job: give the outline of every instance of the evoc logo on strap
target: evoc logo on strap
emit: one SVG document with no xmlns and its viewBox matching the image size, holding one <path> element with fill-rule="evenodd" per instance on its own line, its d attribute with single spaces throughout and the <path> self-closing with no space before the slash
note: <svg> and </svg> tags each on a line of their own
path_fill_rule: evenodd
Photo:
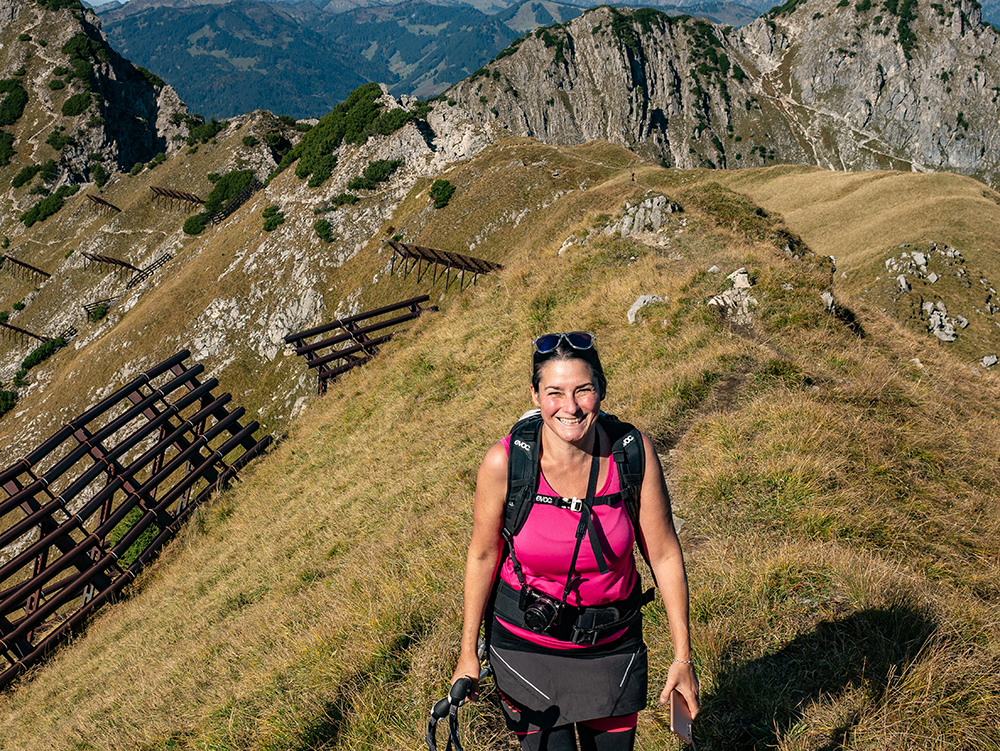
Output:
<svg viewBox="0 0 1000 751">
<path fill-rule="evenodd" d="M 634 436 L 633 435 L 629 435 L 624 438 L 622 442 L 622 446 L 623 448 L 628 446 L 634 440 Z"/>
<path fill-rule="evenodd" d="M 525 442 L 518 439 L 514 441 L 514 445 L 530 453 L 532 448 Z"/>
</svg>

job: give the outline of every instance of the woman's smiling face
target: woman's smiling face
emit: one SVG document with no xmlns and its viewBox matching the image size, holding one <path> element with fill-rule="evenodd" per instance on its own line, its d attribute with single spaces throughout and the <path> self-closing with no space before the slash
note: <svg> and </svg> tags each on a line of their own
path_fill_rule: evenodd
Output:
<svg viewBox="0 0 1000 751">
<path fill-rule="evenodd" d="M 588 437 L 598 418 L 601 400 L 596 377 L 590 364 L 583 360 L 577 359 L 556 360 L 547 361 L 541 368 L 538 391 L 531 390 L 533 403 L 540 409 L 544 424 L 559 437 L 570 443 L 579 444 Z"/>
</svg>

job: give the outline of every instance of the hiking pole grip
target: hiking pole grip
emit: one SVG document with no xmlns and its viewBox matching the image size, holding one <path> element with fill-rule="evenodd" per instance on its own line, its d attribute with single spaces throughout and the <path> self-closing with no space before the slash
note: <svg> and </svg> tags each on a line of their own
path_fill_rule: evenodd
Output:
<svg viewBox="0 0 1000 751">
<path fill-rule="evenodd" d="M 452 686 L 448 696 L 448 701 L 453 705 L 457 707 L 464 703 L 471 691 L 473 682 L 471 677 L 463 676 L 456 681 Z"/>
<path fill-rule="evenodd" d="M 451 704 L 450 695 L 443 698 L 433 705 L 431 712 L 431 716 L 436 720 L 440 720 L 448 715 Z"/>
</svg>

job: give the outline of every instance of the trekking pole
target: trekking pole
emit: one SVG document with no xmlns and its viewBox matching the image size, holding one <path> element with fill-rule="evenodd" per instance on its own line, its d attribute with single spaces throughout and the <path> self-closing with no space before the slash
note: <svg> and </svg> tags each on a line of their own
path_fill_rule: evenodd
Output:
<svg viewBox="0 0 1000 751">
<path fill-rule="evenodd" d="M 472 689 L 472 678 L 464 676 L 453 683 L 448 695 L 433 705 L 427 731 L 426 742 L 430 751 L 438 751 L 436 744 L 436 727 L 439 720 L 447 716 L 449 720 L 449 734 L 446 749 L 457 751 L 464 751 L 460 741 L 457 715 L 459 707 L 463 705 Z M 492 674 L 492 668 L 487 664 L 480 673 L 479 677 L 480 681 Z M 478 652 L 481 661 L 485 654 L 485 645 L 481 640 Z"/>
</svg>

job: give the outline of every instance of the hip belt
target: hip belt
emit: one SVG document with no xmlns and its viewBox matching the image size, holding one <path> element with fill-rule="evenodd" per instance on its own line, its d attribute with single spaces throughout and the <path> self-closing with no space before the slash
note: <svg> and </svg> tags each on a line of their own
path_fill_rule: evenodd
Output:
<svg viewBox="0 0 1000 751">
<path fill-rule="evenodd" d="M 579 645 L 594 645 L 603 638 L 633 625 L 641 620 L 641 608 L 654 598 L 654 589 L 642 591 L 641 582 L 637 579 L 635 585 L 627 598 L 598 606 L 574 606 L 561 602 L 556 598 L 528 587 L 518 590 L 503 580 L 499 581 L 494 602 L 494 614 L 511 625 Z M 554 614 L 549 618 L 547 628 L 538 628 L 538 618 L 525 620 L 525 612 L 538 608 L 554 610 Z"/>
</svg>

